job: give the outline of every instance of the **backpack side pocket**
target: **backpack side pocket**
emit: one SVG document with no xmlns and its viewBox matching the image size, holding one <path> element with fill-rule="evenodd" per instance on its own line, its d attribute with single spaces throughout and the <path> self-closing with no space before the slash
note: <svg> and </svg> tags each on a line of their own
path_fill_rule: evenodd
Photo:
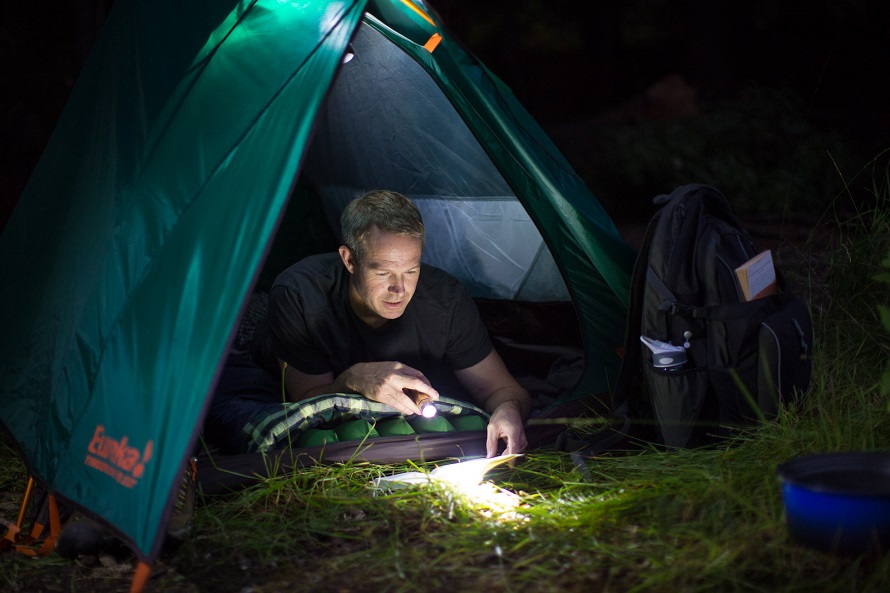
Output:
<svg viewBox="0 0 890 593">
<path fill-rule="evenodd" d="M 711 393 L 707 367 L 692 367 L 674 371 L 664 371 L 653 368 L 647 361 L 648 368 L 646 372 L 649 397 L 661 441 L 665 446 L 679 448 L 699 446 L 709 441 L 708 434 L 714 434 L 715 401 Z"/>
</svg>

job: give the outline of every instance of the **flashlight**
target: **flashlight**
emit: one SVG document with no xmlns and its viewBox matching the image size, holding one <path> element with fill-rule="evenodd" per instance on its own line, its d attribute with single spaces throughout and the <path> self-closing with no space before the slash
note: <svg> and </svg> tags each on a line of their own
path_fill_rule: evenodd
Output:
<svg viewBox="0 0 890 593">
<path fill-rule="evenodd" d="M 420 409 L 423 417 L 427 418 L 431 418 L 436 415 L 437 411 L 432 398 L 429 394 L 412 389 L 405 388 L 404 391 Z"/>
</svg>

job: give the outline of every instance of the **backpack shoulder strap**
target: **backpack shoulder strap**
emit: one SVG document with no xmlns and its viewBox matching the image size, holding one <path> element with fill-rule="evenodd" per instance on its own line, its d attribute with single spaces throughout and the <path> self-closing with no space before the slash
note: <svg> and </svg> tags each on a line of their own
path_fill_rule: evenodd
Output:
<svg viewBox="0 0 890 593">
<path fill-rule="evenodd" d="M 619 415 L 628 415 L 628 402 L 641 373 L 642 358 L 639 342 L 642 325 L 642 310 L 644 303 L 645 286 L 651 275 L 649 261 L 653 239 L 666 210 L 663 206 L 651 217 L 633 268 L 629 292 L 628 314 L 626 319 L 623 352 L 623 356 L 615 386 L 612 392 L 612 412 Z M 663 199 L 670 196 L 659 196 L 653 200 L 657 204 L 665 204 Z"/>
</svg>

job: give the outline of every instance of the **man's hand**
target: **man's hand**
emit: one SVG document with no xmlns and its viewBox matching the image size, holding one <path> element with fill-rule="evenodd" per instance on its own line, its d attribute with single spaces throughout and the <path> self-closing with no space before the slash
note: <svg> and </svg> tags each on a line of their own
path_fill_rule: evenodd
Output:
<svg viewBox="0 0 890 593">
<path fill-rule="evenodd" d="M 421 414 L 421 410 L 406 393 L 405 389 L 420 391 L 429 394 L 435 401 L 439 395 L 422 372 L 401 363 L 393 361 L 365 363 L 356 364 L 345 371 L 338 377 L 335 383 L 345 387 L 344 391 L 360 393 L 368 399 L 389 405 L 408 415 Z"/>
<path fill-rule="evenodd" d="M 408 415 L 421 414 L 421 411 L 404 390 L 411 389 L 429 394 L 435 401 L 439 395 L 422 372 L 399 362 L 387 361 L 388 362 L 360 363 L 349 368 L 335 378 L 332 373 L 317 375 L 307 375 L 280 362 L 285 371 L 285 387 L 290 401 L 298 401 L 318 395 L 334 393 L 358 393 L 371 400 L 387 404 Z"/>
<path fill-rule="evenodd" d="M 522 417 L 522 407 L 518 401 L 512 400 L 504 402 L 497 407 L 492 414 L 487 428 L 486 457 L 492 457 L 496 455 L 500 438 L 506 442 L 506 448 L 502 454 L 521 453 L 527 446 Z"/>
<path fill-rule="evenodd" d="M 506 443 L 506 454 L 523 452 L 527 444 L 523 423 L 531 408 L 531 401 L 528 393 L 510 374 L 496 351 L 492 350 L 488 356 L 474 366 L 456 371 L 457 377 L 477 402 L 491 414 L 488 427 L 486 448 L 488 458 L 497 455 L 498 440 L 503 439 Z"/>
</svg>

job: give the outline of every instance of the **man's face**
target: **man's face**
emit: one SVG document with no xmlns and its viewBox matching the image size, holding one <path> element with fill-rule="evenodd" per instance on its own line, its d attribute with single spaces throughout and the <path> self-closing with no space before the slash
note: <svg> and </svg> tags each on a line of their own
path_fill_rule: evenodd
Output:
<svg viewBox="0 0 890 593">
<path fill-rule="evenodd" d="M 351 305 L 361 320 L 373 327 L 380 327 L 388 320 L 400 317 L 414 294 L 420 273 L 422 247 L 421 240 L 381 231 L 374 225 L 368 235 L 367 247 L 360 261 L 356 260 L 351 251 L 343 245 L 339 250 L 342 261 L 351 275 L 349 292 Z"/>
</svg>

